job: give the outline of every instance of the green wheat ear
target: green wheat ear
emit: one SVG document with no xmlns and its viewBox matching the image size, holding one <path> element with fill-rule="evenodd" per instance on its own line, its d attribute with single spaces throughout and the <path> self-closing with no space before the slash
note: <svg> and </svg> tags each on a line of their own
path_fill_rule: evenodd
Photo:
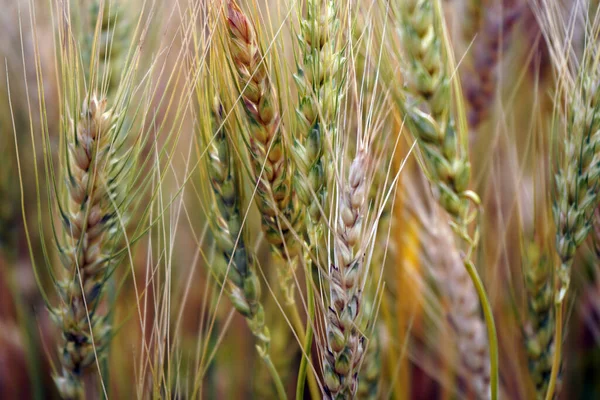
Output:
<svg viewBox="0 0 600 400">
<path fill-rule="evenodd" d="M 89 6 L 89 22 L 82 52 L 83 61 L 85 66 L 93 66 L 90 70 L 85 71 L 88 75 L 91 70 L 96 75 L 94 78 L 99 80 L 102 89 L 108 99 L 113 101 L 127 62 L 127 56 L 132 40 L 132 27 L 129 18 L 129 10 L 123 2 L 118 0 L 93 0 Z M 92 77 L 87 76 L 88 81 Z"/>
<path fill-rule="evenodd" d="M 523 256 L 524 266 L 525 287 L 527 292 L 528 317 L 524 327 L 524 335 L 530 373 L 535 387 L 538 399 L 544 399 L 548 387 L 554 351 L 554 320 L 552 275 L 553 269 L 552 258 L 536 243 L 531 242 L 526 245 Z"/>
<path fill-rule="evenodd" d="M 395 17 L 402 47 L 401 57 L 405 58 L 407 65 L 404 75 L 407 88 L 394 91 L 399 110 L 405 115 L 406 126 L 417 142 L 423 158 L 424 171 L 436 193 L 438 203 L 452 218 L 452 225 L 456 238 L 464 244 L 466 253 L 463 262 L 476 288 L 485 315 L 490 351 L 491 397 L 496 400 L 498 393 L 498 358 L 497 339 L 493 313 L 482 282 L 471 259 L 478 242 L 478 230 L 472 231 L 472 223 L 476 218 L 480 200 L 477 194 L 470 190 L 471 168 L 468 152 L 465 111 L 459 85 L 455 82 L 454 62 L 440 0 L 408 0 L 394 2 L 391 6 Z M 458 130 L 455 121 L 455 115 L 458 122 Z"/>
<path fill-rule="evenodd" d="M 328 165 L 331 161 L 331 155 L 326 149 L 325 142 L 335 143 L 336 127 L 342 93 L 342 71 L 344 60 L 337 38 L 340 34 L 340 22 L 338 16 L 338 7 L 333 1 L 323 0 L 308 0 L 306 7 L 307 11 L 306 18 L 302 20 L 298 40 L 301 53 L 297 72 L 294 76 L 300 97 L 296 110 L 298 124 L 292 151 L 299 175 L 295 180 L 295 185 L 298 190 L 300 202 L 308 208 L 309 225 L 312 231 L 320 221 L 327 195 Z"/>
</svg>

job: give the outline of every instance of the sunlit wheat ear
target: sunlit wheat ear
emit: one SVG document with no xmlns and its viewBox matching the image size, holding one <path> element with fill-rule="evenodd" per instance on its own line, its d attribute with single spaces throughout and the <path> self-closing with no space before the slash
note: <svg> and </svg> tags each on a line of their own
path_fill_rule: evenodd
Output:
<svg viewBox="0 0 600 400">
<path fill-rule="evenodd" d="M 554 315 L 552 278 L 553 262 L 547 251 L 535 242 L 525 244 L 523 259 L 523 268 L 525 287 L 527 295 L 527 318 L 524 324 L 524 334 L 530 372 L 538 399 L 543 399 L 547 392 L 554 350 Z"/>
<path fill-rule="evenodd" d="M 330 282 L 329 304 L 326 313 L 326 346 L 322 355 L 324 383 L 327 397 L 333 399 L 354 397 L 358 388 L 358 367 L 361 363 L 365 348 L 365 339 L 358 327 L 362 296 L 361 279 L 364 270 L 363 227 L 366 215 L 365 201 L 367 194 L 366 176 L 368 165 L 368 153 L 362 147 L 358 151 L 347 172 L 342 172 L 345 176 L 338 190 L 337 213 L 333 236 L 334 258 L 329 272 Z"/>
<path fill-rule="evenodd" d="M 113 203 L 117 199 L 112 191 L 115 158 L 114 147 L 117 117 L 108 109 L 105 99 L 98 99 L 93 95 L 83 103 L 80 116 L 69 125 L 73 131 L 67 134 L 69 152 L 66 164 L 61 171 L 64 183 L 68 188 L 68 205 L 62 209 L 61 217 L 65 238 L 60 250 L 61 259 L 68 276 L 59 283 L 61 305 L 52 310 L 56 323 L 61 327 L 64 342 L 62 346 L 60 360 L 63 372 L 54 379 L 63 398 L 71 399 L 83 397 L 82 375 L 87 367 L 94 363 L 96 355 L 101 356 L 110 336 L 110 327 L 105 319 L 96 309 L 101 300 L 105 282 L 111 263 L 111 254 L 114 242 L 111 232 L 120 229 L 116 226 L 117 218 Z"/>
<path fill-rule="evenodd" d="M 282 284 L 285 291 L 286 302 L 294 304 L 294 274 L 297 263 L 296 257 L 299 247 L 294 235 L 297 230 L 297 225 L 303 223 L 303 214 L 297 203 L 296 193 L 291 190 L 294 171 L 288 158 L 289 154 L 284 138 L 276 89 L 272 82 L 269 69 L 261 51 L 255 28 L 252 23 L 234 1 L 227 1 L 227 14 L 228 44 L 237 77 L 241 98 L 246 114 L 248 131 L 242 130 L 243 139 L 247 146 L 253 165 L 253 172 L 257 187 L 256 202 L 261 213 L 265 236 L 275 253 L 286 261 L 286 265 L 280 267 Z"/>
<path fill-rule="evenodd" d="M 306 6 L 306 18 L 302 20 L 298 37 L 299 46 L 301 51 L 298 68 L 298 72 L 294 75 L 300 98 L 296 110 L 298 124 L 291 153 L 296 163 L 298 175 L 294 180 L 300 202 L 308 208 L 309 224 L 314 225 L 320 221 L 327 195 L 328 165 L 331 161 L 330 152 L 326 151 L 326 142 L 335 143 L 336 128 L 340 99 L 343 93 L 341 71 L 344 58 L 338 42 L 340 36 L 339 5 L 330 0 L 308 0 Z"/>
</svg>

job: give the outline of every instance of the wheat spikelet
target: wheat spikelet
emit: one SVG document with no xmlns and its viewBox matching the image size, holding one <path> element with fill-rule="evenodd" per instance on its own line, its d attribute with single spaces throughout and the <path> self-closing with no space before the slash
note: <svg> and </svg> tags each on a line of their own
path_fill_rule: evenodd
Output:
<svg viewBox="0 0 600 400">
<path fill-rule="evenodd" d="M 70 238 L 61 249 L 61 260 L 69 275 L 59 283 L 61 303 L 54 311 L 55 322 L 62 328 L 64 342 L 61 353 L 62 374 L 54 379 L 63 398 L 71 399 L 83 397 L 82 375 L 85 369 L 95 361 L 95 353 L 101 353 L 109 338 L 110 327 L 104 317 L 96 312 L 110 264 L 111 247 L 114 243 L 110 233 L 115 228 L 116 216 L 112 203 L 117 195 L 111 193 L 115 171 L 112 169 L 115 156 L 113 149 L 116 117 L 111 110 L 107 110 L 106 100 L 92 97 L 84 102 L 80 118 L 71 126 L 75 131 L 70 135 L 68 164 L 63 172 L 68 187 L 69 205 L 61 214 L 65 235 Z"/>
<path fill-rule="evenodd" d="M 292 178 L 294 172 L 286 158 L 288 153 L 282 133 L 278 99 L 266 65 L 263 60 L 255 30 L 250 20 L 232 0 L 227 2 L 227 23 L 229 34 L 229 47 L 238 78 L 239 86 L 248 122 L 249 132 L 244 132 L 244 138 L 253 162 L 254 174 L 257 180 L 257 204 L 262 216 L 262 221 L 266 238 L 276 253 L 289 263 L 281 271 L 282 284 L 285 289 L 285 296 L 288 303 L 294 303 L 294 284 L 293 275 L 296 264 L 295 256 L 298 252 L 298 244 L 294 235 L 303 220 L 301 211 L 297 204 L 296 194 L 292 192 Z"/>
<path fill-rule="evenodd" d="M 360 287 L 360 278 L 363 271 L 364 255 L 360 250 L 365 212 L 367 156 L 366 150 L 360 148 L 350 166 L 347 177 L 340 188 L 338 203 L 338 219 L 334 236 L 334 262 L 330 270 L 330 302 L 326 318 L 326 335 L 327 345 L 323 359 L 323 370 L 326 395 L 331 398 L 350 398 L 355 396 L 358 388 L 358 369 L 364 354 L 364 337 L 358 328 L 362 291 Z"/>
</svg>

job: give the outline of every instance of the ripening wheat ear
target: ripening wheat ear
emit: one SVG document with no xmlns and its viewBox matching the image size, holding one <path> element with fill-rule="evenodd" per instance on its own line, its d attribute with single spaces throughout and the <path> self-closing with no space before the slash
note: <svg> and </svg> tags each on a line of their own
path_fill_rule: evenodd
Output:
<svg viewBox="0 0 600 400">
<path fill-rule="evenodd" d="M 433 240 L 426 245 L 434 254 L 433 259 L 434 263 L 433 274 L 449 300 L 449 310 L 448 317 L 455 331 L 461 363 L 467 374 L 469 384 L 480 399 L 488 399 L 490 395 L 490 369 L 487 333 L 485 324 L 480 314 L 480 305 L 477 292 L 464 266 L 459 252 L 452 238 L 448 223 L 442 219 L 438 223 L 432 236 Z"/>
<path fill-rule="evenodd" d="M 79 118 L 70 125 L 73 130 L 67 136 L 69 152 L 66 165 L 62 168 L 63 180 L 68 186 L 68 205 L 60 210 L 65 239 L 60 249 L 61 260 L 67 272 L 66 278 L 59 282 L 60 305 L 53 310 L 53 316 L 57 324 L 61 327 L 64 341 L 60 357 L 62 372 L 55 380 L 62 398 L 72 399 L 83 397 L 82 375 L 87 367 L 94 363 L 97 354 L 101 355 L 109 340 L 110 327 L 104 317 L 97 310 L 111 262 L 114 240 L 110 234 L 116 227 L 118 217 L 114 208 L 115 195 L 112 191 L 114 172 L 112 164 L 115 160 L 114 145 L 117 118 L 112 110 L 107 109 L 106 100 L 92 96 L 84 101 Z"/>
<path fill-rule="evenodd" d="M 555 114 L 559 119 L 555 121 L 562 135 L 555 171 L 553 214 L 556 230 L 555 246 L 561 265 L 556 269 L 555 314 L 555 346 L 553 363 L 546 398 L 550 399 L 554 394 L 560 368 L 563 324 L 563 307 L 570 285 L 571 271 L 576 251 L 585 240 L 592 228 L 592 218 L 600 199 L 598 188 L 600 184 L 600 88 L 599 84 L 600 72 L 596 43 L 600 34 L 600 23 L 597 18 L 586 25 L 585 46 L 583 54 L 579 60 L 572 59 L 574 46 L 571 29 L 558 19 L 559 11 L 553 7 L 543 10 L 537 10 L 538 18 L 541 18 L 546 29 L 544 33 L 551 51 L 553 62 L 558 79 L 559 88 L 555 96 Z M 574 17 L 570 23 L 573 27 L 577 23 Z"/>
<path fill-rule="evenodd" d="M 63 267 L 63 273 L 57 272 L 49 260 L 47 266 L 56 286 L 59 297 L 59 305 L 49 305 L 52 317 L 62 333 L 60 348 L 60 369 L 54 378 L 60 394 L 65 399 L 84 398 L 84 377 L 92 365 L 96 365 L 105 395 L 105 389 L 99 361 L 105 357 L 112 333 L 109 317 L 111 310 L 105 307 L 104 293 L 107 282 L 125 251 L 124 242 L 129 246 L 131 242 L 122 240 L 129 225 L 129 215 L 136 203 L 131 197 L 131 193 L 136 192 L 136 179 L 143 178 L 137 169 L 140 164 L 141 147 L 144 142 L 133 122 L 125 124 L 124 120 L 128 118 L 135 67 L 124 72 L 125 79 L 120 82 L 113 102 L 108 101 L 98 83 L 85 81 L 79 39 L 73 35 L 68 5 L 57 5 L 63 19 L 58 25 L 57 64 L 60 68 L 61 120 L 59 138 L 58 168 L 54 167 L 51 157 L 45 163 L 49 204 L 54 206 L 53 238 Z M 45 146 L 48 142 L 47 131 L 43 131 Z M 97 68 L 95 64 L 90 67 L 93 76 Z M 136 51 L 131 57 L 136 60 L 139 55 Z"/>
<path fill-rule="evenodd" d="M 312 231 L 320 220 L 327 193 L 327 178 L 328 165 L 331 161 L 325 146 L 328 136 L 330 144 L 335 142 L 336 126 L 341 97 L 343 92 L 341 70 L 344 59 L 337 40 L 340 28 L 339 14 L 339 5 L 330 0 L 308 0 L 306 7 L 306 18 L 302 20 L 298 40 L 301 51 L 298 70 L 294 77 L 298 88 L 300 99 L 296 109 L 298 124 L 292 150 L 299 176 L 295 181 L 301 203 L 308 208 L 309 223 Z"/>
<path fill-rule="evenodd" d="M 306 5 L 306 15 L 300 21 L 298 40 L 299 49 L 298 70 L 293 76 L 298 89 L 299 99 L 296 109 L 296 123 L 291 151 L 296 169 L 294 184 L 301 206 L 307 209 L 305 221 L 299 234 L 305 241 L 306 276 L 312 276 L 315 285 L 318 285 L 318 271 L 313 263 L 314 251 L 322 243 L 324 222 L 323 217 L 328 194 L 329 170 L 333 160 L 326 144 L 335 142 L 340 101 L 343 94 L 342 77 L 343 54 L 340 45 L 341 40 L 339 15 L 341 6 L 336 2 L 328 0 L 307 0 Z M 315 311 L 313 282 L 308 281 L 306 295 L 309 308 L 304 350 L 307 355 L 311 354 L 314 315 Z M 303 356 L 299 370 L 296 397 L 303 397 L 305 375 L 309 359 Z"/>
<path fill-rule="evenodd" d="M 220 260 L 216 260 L 210 267 L 220 285 L 223 286 L 235 309 L 246 318 L 247 323 L 257 342 L 256 347 L 259 354 L 266 364 L 276 385 L 280 398 L 286 398 L 285 389 L 269 355 L 270 333 L 265 323 L 264 310 L 260 300 L 261 292 L 261 285 L 256 270 L 254 258 L 245 247 L 245 236 L 240 213 L 242 196 L 240 182 L 238 174 L 241 170 L 235 161 L 230 141 L 225 129 L 224 120 L 224 111 L 219 99 L 215 96 L 210 129 L 204 129 L 203 144 L 208 147 L 206 160 L 207 170 L 214 196 L 211 196 L 212 207 L 211 226 L 217 247 L 224 258 L 225 264 Z M 200 101 L 210 101 L 209 95 Z"/>
<path fill-rule="evenodd" d="M 364 148 L 360 148 L 350 166 L 346 176 L 338 189 L 337 220 L 333 233 L 334 261 L 330 268 L 330 303 L 326 312 L 326 347 L 323 351 L 322 360 L 326 397 L 334 399 L 355 397 L 358 387 L 358 368 L 361 364 L 365 349 L 365 338 L 358 328 L 362 294 L 361 279 L 364 269 L 363 227 L 366 215 L 365 201 L 367 194 L 366 172 L 368 167 L 368 151 Z"/>
<path fill-rule="evenodd" d="M 494 400 L 497 396 L 498 387 L 497 342 L 492 310 L 482 283 L 471 260 L 471 255 L 477 244 L 478 232 L 472 233 L 470 226 L 477 213 L 472 206 L 481 203 L 477 194 L 468 189 L 471 174 L 464 117 L 465 110 L 458 86 L 452 77 L 454 63 L 439 0 L 398 0 L 391 5 L 400 35 L 400 41 L 403 51 L 400 59 L 406 58 L 407 65 L 404 77 L 407 84 L 406 91 L 395 89 L 394 93 L 399 108 L 405 116 L 407 127 L 417 141 L 424 160 L 425 171 L 436 194 L 438 202 L 452 218 L 452 226 L 457 238 L 464 241 L 466 248 L 464 264 L 476 287 L 484 311 L 490 345 L 491 394 Z M 458 130 L 455 124 L 454 114 L 458 117 Z"/>
<path fill-rule="evenodd" d="M 294 304 L 294 292 L 295 282 L 293 276 L 297 262 L 298 244 L 294 235 L 298 230 L 298 224 L 303 223 L 303 215 L 297 203 L 297 196 L 292 190 L 293 169 L 287 159 L 289 153 L 284 140 L 276 89 L 271 80 L 270 73 L 261 51 L 255 28 L 250 20 L 237 5 L 234 1 L 227 1 L 227 12 L 228 44 L 236 73 L 242 101 L 246 112 L 248 131 L 243 131 L 242 134 L 252 160 L 254 177 L 257 181 L 257 204 L 262 216 L 262 222 L 266 237 L 276 254 L 284 259 L 287 265 L 282 266 L 280 276 L 288 304 Z"/>
</svg>

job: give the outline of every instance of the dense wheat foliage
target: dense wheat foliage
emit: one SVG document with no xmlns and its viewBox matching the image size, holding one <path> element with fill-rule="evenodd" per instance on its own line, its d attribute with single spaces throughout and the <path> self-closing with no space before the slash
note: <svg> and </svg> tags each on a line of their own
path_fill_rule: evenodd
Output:
<svg viewBox="0 0 600 400">
<path fill-rule="evenodd" d="M 4 162 L 0 171 L 0 399 L 505 399 L 600 399 L 600 12 L 595 0 L 0 0 L 0 150 Z"/>
</svg>

